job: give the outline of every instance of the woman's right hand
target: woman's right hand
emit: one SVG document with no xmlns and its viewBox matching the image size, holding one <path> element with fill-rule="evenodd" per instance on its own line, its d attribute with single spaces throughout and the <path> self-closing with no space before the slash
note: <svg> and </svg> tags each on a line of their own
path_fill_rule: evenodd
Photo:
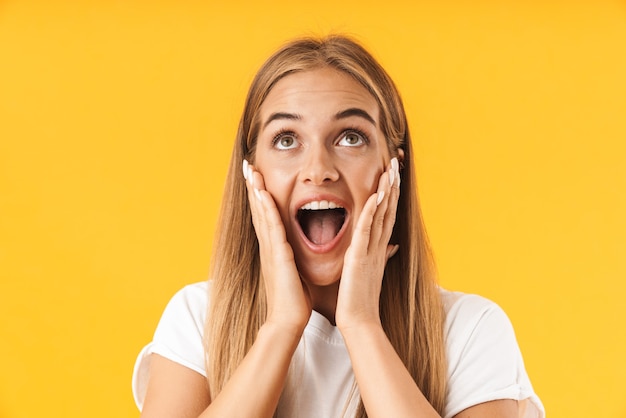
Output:
<svg viewBox="0 0 626 418">
<path fill-rule="evenodd" d="M 284 226 L 274 200 L 270 193 L 266 190 L 262 174 L 244 159 L 243 168 L 252 215 L 252 219 L 259 244 L 262 277 L 265 286 L 268 308 L 266 323 L 275 325 L 282 329 L 301 335 L 311 315 L 312 307 L 310 296 L 306 287 L 299 275 L 295 262 L 293 250 L 287 240 Z"/>
</svg>

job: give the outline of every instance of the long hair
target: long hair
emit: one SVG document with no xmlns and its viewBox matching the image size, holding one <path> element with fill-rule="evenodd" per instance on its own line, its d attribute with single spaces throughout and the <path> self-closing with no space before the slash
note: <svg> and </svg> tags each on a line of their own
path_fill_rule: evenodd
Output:
<svg viewBox="0 0 626 418">
<path fill-rule="evenodd" d="M 391 242 L 399 244 L 399 252 L 386 263 L 380 298 L 380 313 L 382 325 L 394 348 L 425 397 L 439 413 L 443 413 L 446 389 L 446 363 L 443 336 L 444 315 L 430 250 L 419 207 L 410 136 L 403 104 L 394 83 L 377 61 L 358 43 L 343 36 L 332 36 L 321 39 L 306 38 L 293 41 L 280 49 L 265 62 L 252 82 L 241 119 L 226 181 L 211 267 L 211 297 L 205 330 L 208 380 L 212 399 L 221 391 L 252 345 L 258 332 L 266 317 L 267 305 L 261 275 L 258 241 L 254 229 L 245 184 L 242 178 L 242 163 L 244 158 L 254 163 L 257 136 L 259 131 L 259 109 L 273 86 L 284 77 L 292 73 L 326 67 L 334 68 L 351 76 L 369 91 L 380 107 L 380 123 L 391 156 L 397 156 L 397 149 L 403 149 L 404 155 L 401 166 L 401 189 Z M 366 417 L 362 401 L 356 416 Z"/>
</svg>

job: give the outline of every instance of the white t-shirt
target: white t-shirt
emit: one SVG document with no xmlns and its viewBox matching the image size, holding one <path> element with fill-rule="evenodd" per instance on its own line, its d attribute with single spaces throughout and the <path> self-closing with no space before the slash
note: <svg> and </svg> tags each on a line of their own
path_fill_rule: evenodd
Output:
<svg viewBox="0 0 626 418">
<path fill-rule="evenodd" d="M 468 407 L 492 400 L 510 399 L 519 400 L 520 418 L 545 418 L 545 411 L 529 380 L 511 323 L 505 313 L 494 303 L 479 296 L 441 290 L 446 314 L 444 333 L 448 360 L 448 388 L 444 418 L 450 418 Z M 314 310 L 291 362 L 288 379 L 278 405 L 278 416 L 283 417 L 352 417 L 360 399 L 349 357 L 341 332 L 324 317 Z M 138 409 L 142 408 L 149 375 L 150 353 L 156 353 L 206 376 L 202 339 L 208 299 L 208 281 L 186 286 L 173 297 L 165 309 L 151 342 L 140 353 L 135 364 L 132 382 L 133 393 Z"/>
</svg>

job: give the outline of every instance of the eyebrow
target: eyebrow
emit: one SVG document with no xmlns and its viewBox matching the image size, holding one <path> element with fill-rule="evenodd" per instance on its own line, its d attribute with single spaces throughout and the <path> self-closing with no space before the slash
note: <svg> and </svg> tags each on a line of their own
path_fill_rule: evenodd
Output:
<svg viewBox="0 0 626 418">
<path fill-rule="evenodd" d="M 300 115 L 296 114 L 289 113 L 283 112 L 278 112 L 270 115 L 266 122 L 263 124 L 263 128 L 267 127 L 272 121 L 279 120 L 301 120 L 302 118 Z"/>
<path fill-rule="evenodd" d="M 354 116 L 360 117 L 370 122 L 375 126 L 377 126 L 376 122 L 373 117 L 364 110 L 357 108 L 350 108 L 340 112 L 335 115 L 335 119 L 338 120 L 348 118 Z"/>
<path fill-rule="evenodd" d="M 368 121 L 375 126 L 377 126 L 376 122 L 372 116 L 363 109 L 355 108 L 350 108 L 337 113 L 333 119 L 338 120 L 344 119 L 355 116 L 360 117 Z M 283 112 L 277 112 L 270 115 L 263 125 L 263 129 L 268 126 L 272 122 L 278 120 L 295 120 L 297 121 L 302 119 L 302 116 L 298 114 Z"/>
</svg>

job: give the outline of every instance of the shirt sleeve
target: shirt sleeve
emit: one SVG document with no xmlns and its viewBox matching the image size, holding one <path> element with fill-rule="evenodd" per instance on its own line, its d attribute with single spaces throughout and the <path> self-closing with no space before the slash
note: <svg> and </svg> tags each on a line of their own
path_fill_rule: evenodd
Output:
<svg viewBox="0 0 626 418">
<path fill-rule="evenodd" d="M 472 406 L 489 401 L 504 399 L 513 399 L 519 401 L 521 418 L 544 418 L 545 413 L 541 402 L 535 393 L 529 380 L 511 322 L 503 310 L 493 302 L 476 295 L 462 295 L 448 311 L 445 330 L 448 361 L 448 388 L 446 409 L 443 418 L 449 418 Z"/>
<path fill-rule="evenodd" d="M 152 342 L 145 346 L 138 356 L 134 368 L 132 380 L 133 395 L 137 406 L 141 411 L 149 379 L 150 359 L 150 354 L 155 353 L 206 376 L 205 365 L 205 357 L 203 345 L 203 336 L 208 297 L 207 292 L 207 281 L 186 286 L 174 295 L 167 305 L 156 328 Z"/>
</svg>

